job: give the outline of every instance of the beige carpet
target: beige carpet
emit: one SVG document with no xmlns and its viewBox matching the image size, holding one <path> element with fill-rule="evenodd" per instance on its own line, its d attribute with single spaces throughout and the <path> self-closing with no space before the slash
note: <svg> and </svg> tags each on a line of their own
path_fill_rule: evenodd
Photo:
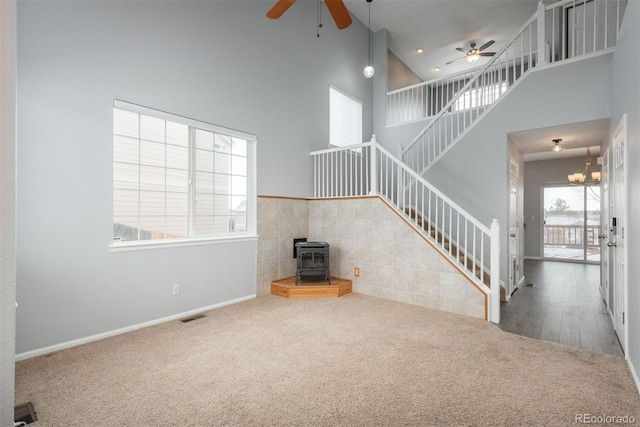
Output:
<svg viewBox="0 0 640 427">
<path fill-rule="evenodd" d="M 32 426 L 310 426 L 575 425 L 576 414 L 640 417 L 640 398 L 624 359 L 579 350 L 505 333 L 487 322 L 353 293 L 337 299 L 292 300 L 269 295 L 207 313 L 205 318 L 188 323 L 172 322 L 17 363 L 16 370 L 16 404 L 32 401 L 40 419 Z"/>
</svg>

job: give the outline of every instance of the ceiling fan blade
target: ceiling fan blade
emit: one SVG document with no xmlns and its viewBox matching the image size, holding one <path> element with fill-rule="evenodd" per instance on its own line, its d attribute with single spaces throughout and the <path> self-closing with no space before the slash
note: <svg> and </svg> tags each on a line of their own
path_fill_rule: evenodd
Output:
<svg viewBox="0 0 640 427">
<path fill-rule="evenodd" d="M 459 47 L 455 48 L 455 49 L 461 52 L 466 54 L 468 50 L 460 47 Z"/>
<path fill-rule="evenodd" d="M 342 0 L 324 0 L 335 22 L 338 29 L 343 29 L 348 27 L 352 22 L 352 20 L 347 9 Z"/>
<path fill-rule="evenodd" d="M 462 57 L 461 57 L 453 60 L 446 63 L 445 65 L 448 65 L 458 60 L 466 58 L 466 56 Z"/>
<path fill-rule="evenodd" d="M 271 19 L 277 19 L 281 17 L 296 0 L 279 0 L 266 14 L 267 17 Z"/>
<path fill-rule="evenodd" d="M 480 51 L 482 51 L 490 46 L 496 42 L 493 40 L 491 40 L 489 41 L 477 49 Z"/>
<path fill-rule="evenodd" d="M 490 57 L 495 55 L 495 52 L 480 52 L 479 55 L 485 57 Z"/>
</svg>

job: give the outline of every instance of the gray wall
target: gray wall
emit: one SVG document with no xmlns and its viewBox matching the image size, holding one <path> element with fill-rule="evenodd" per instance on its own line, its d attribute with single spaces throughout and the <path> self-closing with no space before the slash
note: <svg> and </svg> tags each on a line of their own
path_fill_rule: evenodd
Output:
<svg viewBox="0 0 640 427">
<path fill-rule="evenodd" d="M 16 248 L 15 236 L 16 228 L 15 154 L 16 142 L 15 110 L 16 90 L 16 6 L 15 2 L 3 1 L 0 4 L 0 151 L 0 425 L 5 426 L 12 425 L 14 413 L 14 370 L 15 336 Z"/>
<path fill-rule="evenodd" d="M 508 198 L 508 166 L 507 135 L 512 132 L 605 118 L 610 115 L 610 79 L 609 74 L 611 58 L 610 54 L 573 63 L 537 69 L 524 78 L 498 103 L 450 149 L 448 153 L 428 170 L 426 178 L 456 202 L 486 225 L 490 225 L 492 218 L 497 218 L 501 225 L 502 248 L 508 247 L 508 234 L 504 231 L 507 226 Z M 508 281 L 508 271 L 504 252 L 501 267 L 501 280 Z"/>
<path fill-rule="evenodd" d="M 568 184 L 567 175 L 584 170 L 585 162 L 585 157 L 577 157 L 554 160 L 526 162 L 524 166 L 524 195 L 525 239 L 525 257 L 537 259 L 542 257 L 542 208 L 542 188 L 548 184 Z M 601 169 L 596 163 L 596 156 L 592 156 L 592 169 L 596 171 Z"/>
<path fill-rule="evenodd" d="M 394 77 L 385 72 L 379 72 L 374 75 L 374 105 L 373 114 L 374 132 L 376 135 L 377 141 L 394 155 L 398 155 L 398 148 L 401 144 L 405 146 L 418 134 L 418 132 L 428 124 L 428 121 L 421 121 L 405 125 L 390 127 L 386 127 L 386 93 L 392 89 L 388 89 L 394 84 L 388 81 Z M 374 64 L 377 70 L 386 70 L 389 65 L 388 42 L 388 32 L 385 30 L 380 30 L 374 34 Z"/>
<path fill-rule="evenodd" d="M 390 51 L 388 51 L 388 67 L 387 72 L 388 86 L 387 90 L 392 91 L 423 82 L 423 80 L 417 75 L 394 54 Z"/>
<path fill-rule="evenodd" d="M 623 114 L 627 112 L 627 123 L 628 141 L 626 157 L 626 169 L 628 173 L 626 186 L 627 192 L 627 235 L 626 244 L 628 248 L 628 289 L 627 302 L 629 309 L 627 314 L 628 336 L 627 357 L 635 376 L 636 385 L 640 388 L 640 333 L 640 287 L 637 282 L 640 275 L 640 264 L 638 260 L 640 252 L 640 224 L 637 219 L 640 215 L 640 197 L 638 197 L 638 187 L 640 183 L 640 80 L 640 49 L 638 43 L 640 39 L 640 1 L 634 0 L 628 3 L 612 64 L 612 106 L 609 141 Z"/>
<path fill-rule="evenodd" d="M 310 151 L 328 147 L 328 87 L 332 83 L 364 101 L 364 135 L 371 134 L 372 83 L 361 75 L 367 60 L 367 29 L 357 20 L 346 30 L 336 30 L 324 8 L 326 24 L 316 38 L 316 3 L 298 1 L 279 21 L 264 17 L 271 4 L 263 1 L 157 2 L 44 2 L 21 2 L 18 6 L 18 272 L 17 352 L 23 353 L 93 336 L 256 294 L 256 241 L 113 253 L 109 249 L 112 237 L 112 102 L 116 98 L 258 135 L 258 194 L 307 197 L 311 194 Z M 180 296 L 171 296 L 171 285 L 181 284 Z"/>
</svg>

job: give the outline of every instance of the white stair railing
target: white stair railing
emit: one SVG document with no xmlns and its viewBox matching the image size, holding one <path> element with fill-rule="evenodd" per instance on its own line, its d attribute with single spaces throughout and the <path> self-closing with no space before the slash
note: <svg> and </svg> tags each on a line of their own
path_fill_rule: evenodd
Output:
<svg viewBox="0 0 640 427">
<path fill-rule="evenodd" d="M 537 40 L 537 28 L 534 16 L 528 20 L 515 38 L 502 49 L 454 95 L 433 119 L 402 151 L 402 160 L 412 169 L 422 175 L 430 165 L 447 151 L 459 137 L 461 137 L 506 90 L 521 78 L 539 60 L 535 47 Z"/>
<path fill-rule="evenodd" d="M 489 297 L 489 320 L 499 324 L 500 284 L 500 242 L 498 221 L 494 220 L 490 227 L 484 225 L 374 141 L 343 148 L 335 148 L 311 152 L 314 168 L 314 197 L 327 198 L 379 195 L 425 237 L 483 292 Z"/>
<path fill-rule="evenodd" d="M 536 13 L 524 24 L 511 41 L 494 55 L 480 71 L 475 72 L 423 129 L 402 151 L 402 160 L 421 175 L 474 125 L 492 105 L 534 67 L 604 52 L 614 47 L 626 5 L 627 0 L 564 0 L 546 6 L 540 2 Z M 396 101 L 391 112 L 397 118 L 404 118 L 403 107 L 410 111 L 414 105 L 402 105 Z"/>
</svg>

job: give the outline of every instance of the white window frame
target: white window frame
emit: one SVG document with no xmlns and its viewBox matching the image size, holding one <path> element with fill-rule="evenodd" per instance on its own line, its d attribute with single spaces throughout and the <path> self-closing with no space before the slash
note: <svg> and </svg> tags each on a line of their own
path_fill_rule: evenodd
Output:
<svg viewBox="0 0 640 427">
<path fill-rule="evenodd" d="M 329 85 L 329 117 L 330 121 L 329 126 L 329 147 L 344 147 L 363 143 L 363 104 L 361 100 L 333 85 Z"/>
<path fill-rule="evenodd" d="M 152 249 L 166 247 L 186 246 L 234 241 L 257 240 L 256 215 L 257 205 L 256 154 L 257 137 L 251 134 L 166 112 L 120 100 L 114 100 L 113 110 L 119 109 L 185 125 L 189 127 L 189 202 L 188 237 L 145 240 L 113 241 L 110 246 L 110 251 L 122 251 L 144 249 Z M 207 131 L 245 140 L 246 144 L 246 231 L 214 235 L 199 236 L 195 235 L 194 226 L 195 213 L 193 207 L 195 200 L 194 176 L 195 172 L 195 144 L 192 139 L 196 129 Z"/>
</svg>

